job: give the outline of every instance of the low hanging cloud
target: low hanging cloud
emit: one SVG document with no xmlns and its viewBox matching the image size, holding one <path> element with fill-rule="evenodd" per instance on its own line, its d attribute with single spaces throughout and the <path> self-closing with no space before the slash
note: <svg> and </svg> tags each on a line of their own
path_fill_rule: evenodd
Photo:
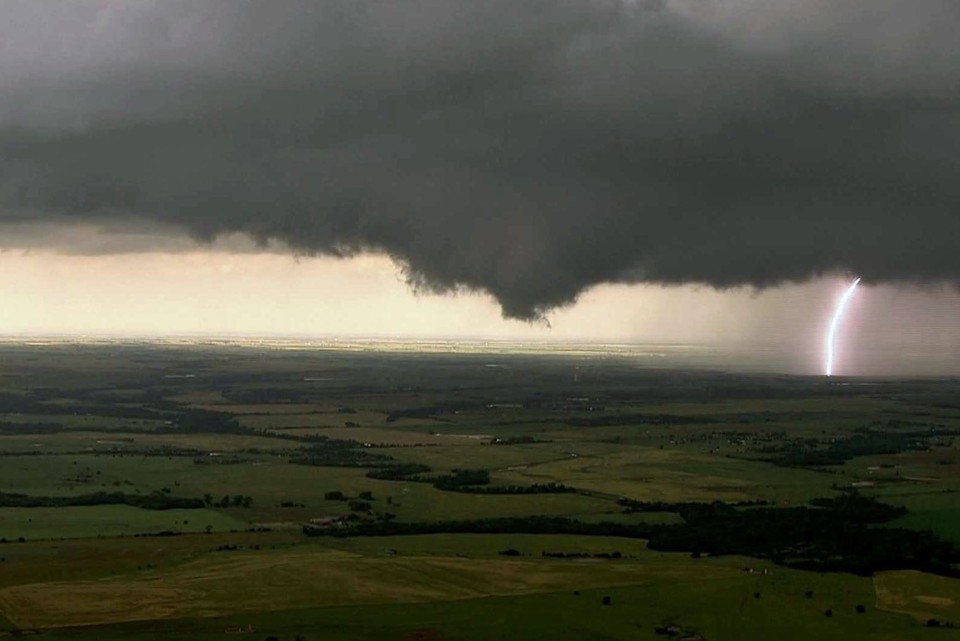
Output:
<svg viewBox="0 0 960 641">
<path fill-rule="evenodd" d="M 434 291 L 481 290 L 493 294 L 509 317 L 534 318 L 604 281 L 768 286 L 837 271 L 856 272 L 869 281 L 960 282 L 960 44 L 960 4 L 953 0 L 664 0 L 656 1 L 598 0 L 140 0 L 48 2 L 5 0 L 0 13 L 0 246 L 65 244 L 57 230 L 80 224 L 140 231 L 133 252 L 168 245 L 172 228 L 206 241 L 238 233 L 303 254 L 388 253 L 416 286 Z"/>
</svg>

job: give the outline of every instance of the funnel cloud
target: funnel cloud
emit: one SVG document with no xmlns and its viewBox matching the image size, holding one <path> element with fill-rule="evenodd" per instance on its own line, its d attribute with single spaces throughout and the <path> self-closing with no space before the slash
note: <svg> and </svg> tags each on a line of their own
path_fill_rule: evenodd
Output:
<svg viewBox="0 0 960 641">
<path fill-rule="evenodd" d="M 106 251 L 138 251 L 171 245 L 171 234 L 184 232 L 203 242 L 242 234 L 263 245 L 301 254 L 347 256 L 373 251 L 391 256 L 414 287 L 432 291 L 480 290 L 494 295 L 506 316 L 534 320 L 599 282 L 770 286 L 835 272 L 864 274 L 867 282 L 960 282 L 960 41 L 956 37 L 960 6 L 955 0 L 769 1 L 751 0 L 403 0 L 161 0 L 43 2 L 6 0 L 0 12 L 0 246 L 86 251 L 54 230 L 80 225 L 124 231 L 136 244 L 105 243 Z"/>
</svg>

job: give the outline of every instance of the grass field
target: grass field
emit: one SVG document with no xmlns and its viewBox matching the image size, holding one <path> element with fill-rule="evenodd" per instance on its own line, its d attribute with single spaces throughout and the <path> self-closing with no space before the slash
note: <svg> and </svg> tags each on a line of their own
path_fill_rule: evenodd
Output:
<svg viewBox="0 0 960 641">
<path fill-rule="evenodd" d="M 916 621 L 919 611 L 893 611 L 890 597 L 923 603 L 945 596 L 935 577 L 883 575 L 877 581 L 845 575 L 821 575 L 773 568 L 768 576 L 743 570 L 770 566 L 742 558 L 690 560 L 687 556 L 643 552 L 634 542 L 614 540 L 586 542 L 576 537 L 458 537 L 446 536 L 410 542 L 394 537 L 348 545 L 350 552 L 309 545 L 274 551 L 226 553 L 224 559 L 189 561 L 169 570 L 152 570 L 103 580 L 30 583 L 0 590 L 2 610 L 22 628 L 88 626 L 43 634 L 50 639 L 110 638 L 127 634 L 149 639 L 172 639 L 175 633 L 199 639 L 219 638 L 227 626 L 252 624 L 264 634 L 303 634 L 308 638 L 406 638 L 420 630 L 448 639 L 539 638 L 579 639 L 656 638 L 653 627 L 668 623 L 719 641 L 763 639 L 772 633 L 783 639 L 920 639 L 929 633 Z M 615 561 L 568 561 L 486 558 L 505 543 L 521 549 L 622 548 L 638 558 Z M 161 627 L 141 624 L 115 625 L 144 619 L 169 621 Z M 457 558 L 458 550 L 475 553 L 477 558 Z M 601 605 L 602 596 L 611 597 L 611 606 Z M 398 550 L 397 556 L 383 556 L 386 549 Z M 865 614 L 857 614 L 856 605 L 865 605 Z"/>
<path fill-rule="evenodd" d="M 186 532 L 203 532 L 208 527 L 215 531 L 249 528 L 248 523 L 211 509 L 193 510 L 176 509 L 160 511 L 148 510 L 122 505 L 99 505 L 86 507 L 30 508 L 0 508 L 0 538 L 12 540 L 22 537 L 29 539 L 48 539 L 125 536 L 163 531 Z"/>
<path fill-rule="evenodd" d="M 915 529 L 928 529 L 936 532 L 942 536 L 960 544 L 960 495 L 954 492 L 946 493 L 941 491 L 937 492 L 905 496 L 891 497 L 887 499 L 890 503 L 905 505 L 910 511 L 906 516 L 898 520 L 898 524 Z"/>
<path fill-rule="evenodd" d="M 909 614 L 922 623 L 932 619 L 944 621 L 955 621 L 960 619 L 960 586 L 956 580 L 940 577 L 935 577 L 912 571 L 883 572 L 873 577 L 877 596 L 877 607 L 889 611 Z"/>
<path fill-rule="evenodd" d="M 0 508 L 0 632 L 31 632 L 43 641 L 109 639 L 224 639 L 228 627 L 253 625 L 256 638 L 449 640 L 554 639 L 559 641 L 656 639 L 655 626 L 676 625 L 675 637 L 701 641 L 915 640 L 955 636 L 956 630 L 925 628 L 928 618 L 960 624 L 958 580 L 904 569 L 868 577 L 787 569 L 759 559 L 653 552 L 641 540 L 597 536 L 458 534 L 379 537 L 308 538 L 302 526 L 334 519 L 407 523 L 539 515 L 566 516 L 587 523 L 684 524 L 677 507 L 628 514 L 617 499 L 672 502 L 767 501 L 777 507 L 795 506 L 853 489 L 910 511 L 888 526 L 927 529 L 960 544 L 959 409 L 960 383 L 947 379 L 835 384 L 816 377 L 739 376 L 715 372 L 654 371 L 604 351 L 556 355 L 395 353 L 215 345 L 0 345 L 0 492 L 58 498 L 107 492 L 209 499 L 202 509 L 154 510 L 123 506 Z M 458 469 L 485 470 L 493 487 L 561 483 L 576 489 L 569 493 L 485 494 L 438 490 L 435 477 Z M 863 449 L 830 464 L 784 464 L 785 453 L 821 453 L 872 432 L 915 435 L 891 449 Z M 420 481 L 368 479 L 370 455 L 381 464 L 414 463 L 431 468 Z M 542 551 L 587 554 L 620 552 L 620 559 L 542 557 Z M 304 438 L 320 436 L 354 442 L 345 453 Z M 371 507 L 325 497 L 336 490 Z M 222 498 L 250 496 L 248 508 Z M 183 533 L 176 536 L 132 536 L 161 531 Z"/>
<path fill-rule="evenodd" d="M 770 638 L 770 631 L 785 641 L 866 639 L 872 641 L 911 641 L 930 638 L 930 632 L 904 617 L 883 613 L 868 616 L 836 616 L 828 620 L 812 607 L 795 617 L 783 617 L 774 607 L 795 605 L 781 602 L 771 605 L 769 613 L 754 609 L 722 589 L 730 586 L 717 585 L 705 590 L 652 590 L 649 586 L 583 591 L 577 597 L 568 592 L 401 605 L 355 606 L 284 611 L 253 616 L 238 616 L 199 621 L 169 621 L 160 630 L 155 626 L 136 624 L 106 628 L 64 630 L 45 633 L 45 637 L 56 641 L 80 639 L 146 639 L 159 641 L 224 639 L 227 627 L 252 625 L 258 635 L 292 639 L 299 633 L 307 639 L 334 639 L 352 641 L 372 641 L 435 639 L 461 641 L 538 640 L 546 638 L 559 641 L 600 641 L 612 639 L 663 639 L 653 631 L 658 624 L 675 623 L 705 639 L 724 641 L 758 641 Z M 715 598 L 715 614 L 701 617 L 689 616 L 689 608 L 676 610 L 673 615 L 661 617 L 664 604 Z M 614 605 L 601 607 L 601 597 L 611 595 Z"/>
<path fill-rule="evenodd" d="M 574 564 L 451 558 L 379 559 L 362 557 L 337 551 L 301 549 L 281 552 L 236 553 L 222 559 L 204 559 L 155 576 L 79 582 L 28 584 L 0 591 L 0 603 L 6 615 L 23 628 L 76 626 L 148 619 L 186 618 L 306 607 L 318 603 L 329 605 L 394 602 L 418 602 L 461 599 L 497 594 L 517 594 L 564 589 L 575 584 L 585 588 L 635 584 L 649 576 L 679 579 L 680 568 L 643 566 L 626 563 L 602 563 L 586 572 Z M 701 581 L 728 574 L 732 570 L 711 568 L 699 574 Z"/>
<path fill-rule="evenodd" d="M 756 498 L 781 502 L 796 502 L 826 491 L 835 480 L 823 474 L 806 470 L 785 468 L 681 449 L 668 449 L 593 443 L 580 446 L 567 444 L 567 450 L 576 454 L 540 463 L 515 465 L 497 474 L 504 482 L 526 483 L 557 481 L 580 488 L 608 494 L 643 500 L 682 501 L 699 500 L 743 500 Z"/>
</svg>

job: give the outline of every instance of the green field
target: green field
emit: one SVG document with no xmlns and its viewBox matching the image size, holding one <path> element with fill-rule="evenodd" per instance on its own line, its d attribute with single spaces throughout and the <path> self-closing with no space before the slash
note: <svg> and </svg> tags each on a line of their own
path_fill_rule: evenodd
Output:
<svg viewBox="0 0 960 641">
<path fill-rule="evenodd" d="M 861 575 L 789 568 L 790 558 L 654 551 L 641 536 L 476 533 L 356 536 L 357 527 L 491 521 L 506 517 L 562 517 L 585 527 L 682 528 L 690 517 L 683 506 L 720 502 L 740 510 L 797 508 L 817 499 L 855 494 L 908 510 L 882 527 L 930 532 L 960 545 L 960 409 L 953 406 L 960 383 L 950 380 L 871 381 L 871 385 L 834 386 L 820 379 L 642 369 L 608 355 L 431 354 L 181 345 L 30 346 L 7 343 L 0 353 L 0 540 L 0 632 L 28 632 L 42 639 L 222 639 L 229 628 L 253 626 L 252 638 L 311 639 L 658 639 L 655 627 L 673 626 L 674 638 L 707 641 L 842 639 L 909 640 L 956 634 L 927 628 L 927 620 L 960 625 L 958 565 L 921 573 L 907 560 Z M 462 489 L 439 482 L 463 469 L 483 472 L 489 480 Z M 367 474 L 413 464 L 415 473 L 377 480 Z"/>
<path fill-rule="evenodd" d="M 209 527 L 213 531 L 224 531 L 250 527 L 247 523 L 214 510 L 169 510 L 159 511 L 145 510 L 123 505 L 102 505 L 86 507 L 23 508 L 0 508 L 0 538 L 11 540 L 21 537 L 32 540 L 47 539 L 126 536 L 164 531 L 187 532 L 203 532 Z"/>
<path fill-rule="evenodd" d="M 654 627 L 669 623 L 712 640 L 781 638 L 786 639 L 921 639 L 930 633 L 916 622 L 930 611 L 956 617 L 957 605 L 943 605 L 956 596 L 956 586 L 922 576 L 882 576 L 877 579 L 880 598 L 870 578 L 813 574 L 771 568 L 768 575 L 744 572 L 744 567 L 769 567 L 744 558 L 691 561 L 683 556 L 652 554 L 615 540 L 589 543 L 595 548 L 620 547 L 637 556 L 620 562 L 513 560 L 488 558 L 494 548 L 508 543 L 534 551 L 540 547 L 580 549 L 586 542 L 562 537 L 448 538 L 423 541 L 369 540 L 351 552 L 303 547 L 283 551 L 234 553 L 226 559 L 193 561 L 166 572 L 152 571 L 100 581 L 51 582 L 0 590 L 0 603 L 21 627 L 44 626 L 50 639 L 123 638 L 129 634 L 145 639 L 220 638 L 227 627 L 251 624 L 261 633 L 291 638 L 295 633 L 311 638 L 404 638 L 419 631 L 454 639 L 496 639 L 511 631 L 514 638 L 599 639 L 618 638 L 656 638 Z M 143 623 L 142 619 L 165 621 L 162 627 Z M 386 549 L 397 550 L 396 557 L 383 556 Z M 470 558 L 452 556 L 466 551 L 476 555 Z M 611 605 L 600 603 L 608 595 Z"/>
<path fill-rule="evenodd" d="M 223 558 L 205 556 L 167 569 L 150 569 L 97 580 L 49 581 L 0 589 L 0 603 L 9 617 L 22 628 L 98 627 L 62 633 L 63 639 L 105 634 L 102 624 L 162 619 L 192 634 L 218 634 L 224 622 L 251 622 L 272 632 L 293 633 L 299 624 L 312 634 L 358 626 L 364 610 L 381 612 L 382 604 L 420 604 L 415 615 L 396 605 L 377 618 L 384 636 L 409 627 L 436 628 L 452 638 L 492 638 L 514 624 L 531 635 L 548 621 L 551 638 L 607 638 L 633 629 L 642 638 L 652 638 L 653 626 L 670 621 L 715 639 L 759 639 L 772 630 L 782 639 L 840 638 L 843 633 L 874 639 L 921 638 L 914 618 L 930 611 L 955 617 L 957 584 L 913 573 L 878 576 L 879 593 L 870 579 L 834 574 L 822 575 L 786 570 L 743 558 L 701 559 L 694 563 L 685 555 L 648 552 L 636 541 L 555 536 L 468 536 L 398 537 L 346 542 L 336 548 L 316 545 L 222 553 Z M 538 557 L 539 550 L 622 550 L 626 558 L 618 561 L 546 560 Z M 529 554 L 516 560 L 497 557 L 496 551 L 510 545 Z M 609 595 L 613 604 L 603 607 L 600 597 Z M 311 613 L 310 606 L 318 602 L 327 607 Z M 836 614 L 828 620 L 822 613 L 828 608 Z M 856 605 L 865 605 L 865 614 L 856 614 Z M 504 600 L 505 595 L 527 595 Z M 171 638 L 161 634 L 144 638 Z"/>
</svg>

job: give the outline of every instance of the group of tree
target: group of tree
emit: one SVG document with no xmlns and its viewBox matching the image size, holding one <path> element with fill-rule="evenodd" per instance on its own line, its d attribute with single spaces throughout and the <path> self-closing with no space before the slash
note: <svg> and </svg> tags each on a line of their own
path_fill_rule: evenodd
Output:
<svg viewBox="0 0 960 641">
<path fill-rule="evenodd" d="M 408 408 L 393 411 L 389 413 L 386 419 L 387 422 L 394 422 L 401 419 L 422 419 L 445 422 L 450 420 L 440 415 L 449 414 L 460 411 L 482 407 L 479 402 L 470 402 L 456 402 L 427 406 Z"/>
<path fill-rule="evenodd" d="M 484 469 L 454 469 L 450 474 L 442 475 L 431 479 L 434 487 L 440 490 L 476 494 L 505 495 L 539 494 L 544 493 L 572 493 L 577 492 L 575 488 L 554 482 L 535 484 L 527 486 L 517 485 L 490 485 L 491 479 L 488 471 Z"/>
<path fill-rule="evenodd" d="M 224 495 L 220 500 L 215 500 L 211 494 L 208 493 L 204 495 L 203 501 L 206 506 L 224 508 L 234 507 L 239 508 L 248 508 L 252 506 L 253 499 L 249 496 L 243 495 Z"/>
<path fill-rule="evenodd" d="M 503 437 L 505 438 L 496 437 L 489 442 L 490 445 L 509 445 L 552 443 L 552 441 L 538 439 L 532 436 L 526 435 L 525 436 Z"/>
<path fill-rule="evenodd" d="M 33 496 L 0 492 L 0 507 L 18 507 L 23 508 L 46 507 L 59 507 L 105 505 L 127 505 L 144 509 L 157 510 L 180 509 L 196 509 L 206 507 L 203 499 L 172 496 L 163 492 L 157 491 L 147 494 L 131 494 L 120 492 L 99 492 L 87 494 L 70 496 Z"/>
<path fill-rule="evenodd" d="M 357 499 L 353 499 L 348 502 L 348 506 L 352 512 L 368 512 L 372 510 L 372 506 L 369 502 Z"/>
<path fill-rule="evenodd" d="M 593 553 L 585 552 L 573 552 L 551 551 L 541 551 L 541 556 L 547 558 L 572 559 L 590 558 L 603 559 L 622 559 L 622 553 L 618 551 Z"/>
<path fill-rule="evenodd" d="M 243 387 L 222 390 L 223 397 L 231 402 L 239 404 L 269 404 L 296 403 L 308 401 L 309 394 L 307 390 L 288 388 Z"/>
<path fill-rule="evenodd" d="M 960 560 L 960 552 L 952 543 L 938 538 L 931 532 L 881 526 L 907 513 L 904 508 L 888 506 L 873 499 L 850 493 L 837 498 L 817 499 L 814 507 L 738 509 L 721 503 L 691 505 L 679 510 L 684 523 L 662 527 L 651 536 L 650 548 L 668 551 L 696 551 L 714 554 L 741 554 L 771 559 L 782 564 L 813 570 L 838 570 L 868 575 L 875 571 L 908 568 L 950 575 L 955 574 L 951 565 Z"/>
<path fill-rule="evenodd" d="M 423 464 L 411 463 L 399 463 L 373 469 L 367 472 L 366 476 L 371 479 L 384 480 L 412 480 L 418 475 L 430 472 L 431 468 Z"/>
<path fill-rule="evenodd" d="M 340 490 L 333 490 L 325 493 L 324 498 L 329 501 L 343 501 L 347 502 L 349 509 L 353 512 L 368 512 L 372 510 L 372 506 L 370 502 L 374 500 L 372 492 L 368 491 L 360 492 L 357 498 L 352 498 L 348 496 Z"/>
<path fill-rule="evenodd" d="M 356 441 L 333 439 L 321 436 L 309 436 L 280 434 L 279 438 L 309 443 L 309 447 L 301 452 L 296 456 L 289 459 L 290 463 L 301 465 L 337 467 L 355 467 L 384 468 L 395 463 L 392 457 L 379 453 L 371 452 Z"/>
<path fill-rule="evenodd" d="M 678 510 L 684 522 L 677 524 L 588 523 L 561 517 L 531 516 L 455 521 L 420 522 L 366 521 L 335 531 L 304 527 L 306 535 L 360 536 L 441 533 L 534 534 L 568 534 L 627 537 L 648 539 L 650 549 L 717 555 L 741 555 L 765 558 L 784 565 L 813 570 L 843 571 L 865 575 L 884 570 L 913 569 L 951 576 L 959 575 L 953 566 L 960 561 L 960 550 L 950 542 L 940 539 L 931 532 L 891 527 L 882 525 L 903 515 L 906 511 L 854 493 L 849 493 L 840 497 L 819 499 L 811 506 L 786 508 L 764 507 L 739 508 L 721 503 L 706 504 L 700 503 L 682 504 Z"/>
<path fill-rule="evenodd" d="M 703 416 L 695 416 L 664 414 L 627 414 L 607 414 L 599 416 L 592 416 L 567 418 L 562 422 L 575 427 L 596 427 L 634 425 L 671 425 L 712 424 L 721 423 L 720 419 Z"/>
<path fill-rule="evenodd" d="M 473 494 L 504 495 L 549 494 L 572 493 L 577 492 L 576 488 L 555 482 L 527 485 L 493 485 L 479 486 L 465 485 L 450 487 L 441 487 L 437 489 Z"/>
<path fill-rule="evenodd" d="M 64 406 L 57 402 L 58 398 L 71 396 L 63 390 L 42 389 L 44 390 L 32 390 L 26 394 L 0 392 L 0 414 L 46 415 L 51 416 L 62 414 Z M 163 418 L 162 414 L 146 407 L 112 403 L 114 402 L 98 403 L 85 402 L 81 400 L 70 405 L 71 412 L 80 415 L 87 415 L 106 416 L 120 418 L 147 418 L 152 419 Z"/>
<path fill-rule="evenodd" d="M 490 476 L 488 471 L 483 469 L 455 469 L 449 474 L 442 475 L 432 479 L 434 487 L 441 490 L 452 491 L 459 491 L 466 487 L 488 485 L 490 482 Z"/>
<path fill-rule="evenodd" d="M 575 488 L 554 482 L 529 485 L 490 485 L 491 481 L 489 471 L 482 469 L 455 469 L 447 474 L 432 476 L 427 474 L 432 470 L 428 466 L 414 463 L 407 463 L 386 466 L 371 470 L 367 474 L 368 478 L 383 480 L 400 480 L 419 483 L 430 483 L 437 489 L 444 491 L 478 494 L 505 495 L 573 493 L 577 491 Z"/>
<path fill-rule="evenodd" d="M 191 410 L 182 413 L 173 424 L 172 430 L 181 433 L 245 434 L 249 432 L 248 428 L 243 427 L 233 416 L 225 413 L 206 410 Z"/>
<path fill-rule="evenodd" d="M 698 503 L 688 502 L 641 501 L 622 497 L 617 500 L 617 504 L 625 508 L 623 512 L 628 513 L 667 512 L 679 513 L 682 509 L 686 509 Z M 757 507 L 770 505 L 770 502 L 765 500 L 747 500 L 726 503 L 724 504 L 733 507 Z M 700 503 L 700 505 L 711 505 L 708 503 Z"/>
<path fill-rule="evenodd" d="M 823 443 L 816 439 L 798 439 L 779 445 L 766 447 L 762 451 L 776 455 L 765 460 L 778 465 L 792 467 L 808 467 L 840 465 L 856 457 L 899 454 L 903 452 L 929 449 L 931 439 L 960 435 L 960 430 L 944 429 L 918 429 L 906 431 L 896 431 L 861 428 L 849 437 L 839 437 Z"/>
<path fill-rule="evenodd" d="M 0 422 L 0 434 L 8 435 L 47 434 L 52 434 L 65 431 L 65 427 L 61 423 L 45 422 L 28 423 L 16 422 Z"/>
</svg>

